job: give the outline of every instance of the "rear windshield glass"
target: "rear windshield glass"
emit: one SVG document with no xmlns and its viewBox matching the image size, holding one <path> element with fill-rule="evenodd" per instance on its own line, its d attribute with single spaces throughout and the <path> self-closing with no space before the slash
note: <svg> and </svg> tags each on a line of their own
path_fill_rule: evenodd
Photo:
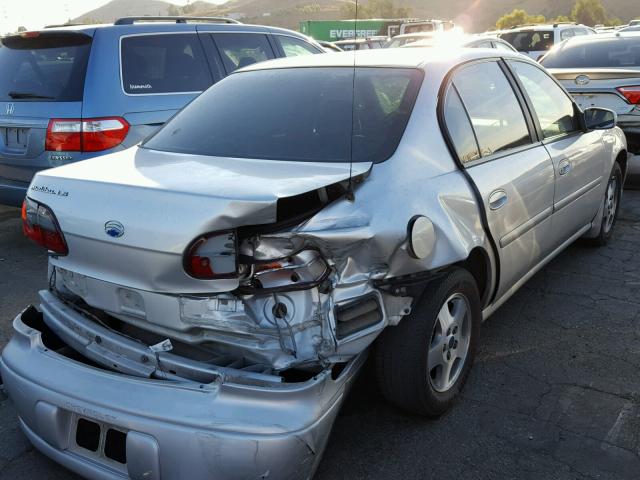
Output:
<svg viewBox="0 0 640 480">
<path fill-rule="evenodd" d="M 200 42 L 196 34 L 160 34 L 158 35 L 139 35 L 122 38 L 121 53 L 123 90 L 129 94 L 146 94 L 192 92 L 201 92 L 210 86 L 213 82 Z"/>
<path fill-rule="evenodd" d="M 501 34 L 499 37 L 508 42 L 516 48 L 519 52 L 542 51 L 550 49 L 554 44 L 554 36 L 553 31 L 519 31 L 515 32 L 509 32 Z"/>
<path fill-rule="evenodd" d="M 600 67 L 605 68 L 614 67 L 640 67 L 640 37 L 636 39 L 623 39 L 617 38 L 593 41 L 571 41 L 564 44 L 559 48 L 552 50 L 541 62 L 546 68 L 565 68 Z"/>
<path fill-rule="evenodd" d="M 174 152 L 225 157 L 328 162 L 348 162 L 353 151 L 353 161 L 383 162 L 393 154 L 403 134 L 416 98 L 422 74 L 420 70 L 388 68 L 358 68 L 354 77 L 354 69 L 334 67 L 261 70 L 235 74 L 215 85 L 189 105 L 144 144 L 145 148 Z"/>
<path fill-rule="evenodd" d="M 35 37 L 25 38 L 18 36 L 6 37 L 0 40 L 0 101 L 52 101 L 59 102 L 82 101 L 86 70 L 91 44 L 91 36 L 74 33 L 42 33 Z"/>
</svg>

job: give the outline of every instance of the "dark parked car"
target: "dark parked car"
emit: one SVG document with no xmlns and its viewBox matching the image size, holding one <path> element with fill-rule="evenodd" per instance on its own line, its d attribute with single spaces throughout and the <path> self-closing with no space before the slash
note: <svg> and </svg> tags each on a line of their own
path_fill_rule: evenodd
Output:
<svg viewBox="0 0 640 480">
<path fill-rule="evenodd" d="M 618 124 L 626 135 L 629 152 L 634 155 L 629 161 L 627 184 L 636 186 L 640 184 L 640 33 L 613 33 L 572 38 L 553 49 L 540 61 L 563 85 L 574 97 L 578 105 L 583 109 L 594 107 L 606 108 L 615 111 L 618 117 Z"/>
</svg>

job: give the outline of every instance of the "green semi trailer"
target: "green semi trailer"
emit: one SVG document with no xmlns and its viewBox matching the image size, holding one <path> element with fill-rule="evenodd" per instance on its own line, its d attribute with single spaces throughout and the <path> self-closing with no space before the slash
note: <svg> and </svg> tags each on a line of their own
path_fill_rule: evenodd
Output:
<svg viewBox="0 0 640 480">
<path fill-rule="evenodd" d="M 407 21 L 406 19 L 368 19 L 364 20 L 344 20 L 322 21 L 308 21 L 300 22 L 300 32 L 317 40 L 331 41 L 335 41 L 357 37 L 364 38 L 381 35 L 386 36 L 392 36 L 398 33 L 401 24 Z"/>
</svg>

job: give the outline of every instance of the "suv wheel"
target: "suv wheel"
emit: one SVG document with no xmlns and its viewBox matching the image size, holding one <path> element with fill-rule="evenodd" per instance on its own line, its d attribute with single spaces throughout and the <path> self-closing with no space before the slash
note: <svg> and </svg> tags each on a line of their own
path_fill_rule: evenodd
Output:
<svg viewBox="0 0 640 480">
<path fill-rule="evenodd" d="M 595 245 L 605 246 L 611 238 L 618 215 L 623 186 L 622 181 L 622 171 L 620 165 L 616 162 L 613 167 L 605 192 L 603 203 L 603 216 L 600 231 L 597 237 L 593 238 Z"/>
<path fill-rule="evenodd" d="M 443 279 L 428 285 L 413 312 L 397 326 L 387 328 L 378 339 L 375 350 L 375 360 L 378 379 L 382 393 L 387 400 L 406 411 L 422 415 L 437 416 L 445 412 L 452 404 L 464 385 L 476 353 L 481 321 L 481 305 L 478 291 L 474 278 L 465 270 L 457 268 L 448 273 Z"/>
</svg>

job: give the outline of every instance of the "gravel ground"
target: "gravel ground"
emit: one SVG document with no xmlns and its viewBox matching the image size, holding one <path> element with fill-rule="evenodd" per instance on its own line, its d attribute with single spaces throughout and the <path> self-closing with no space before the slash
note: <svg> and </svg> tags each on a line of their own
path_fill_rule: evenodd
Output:
<svg viewBox="0 0 640 480">
<path fill-rule="evenodd" d="M 462 397 L 454 409 L 437 420 L 427 420 L 406 415 L 381 401 L 371 371 L 365 371 L 354 387 L 338 419 L 316 479 L 512 479 L 594 479 L 640 479 L 640 198 L 640 192 L 626 192 L 614 239 L 606 248 L 597 249 L 579 243 L 569 248 L 528 283 L 483 326 L 480 352 Z M 0 348 L 10 338 L 10 322 L 22 307 L 35 300 L 37 290 L 45 285 L 46 255 L 21 236 L 18 210 L 0 208 Z M 11 401 L 0 391 L 0 479 L 78 479 L 34 450 L 20 433 Z"/>
</svg>

